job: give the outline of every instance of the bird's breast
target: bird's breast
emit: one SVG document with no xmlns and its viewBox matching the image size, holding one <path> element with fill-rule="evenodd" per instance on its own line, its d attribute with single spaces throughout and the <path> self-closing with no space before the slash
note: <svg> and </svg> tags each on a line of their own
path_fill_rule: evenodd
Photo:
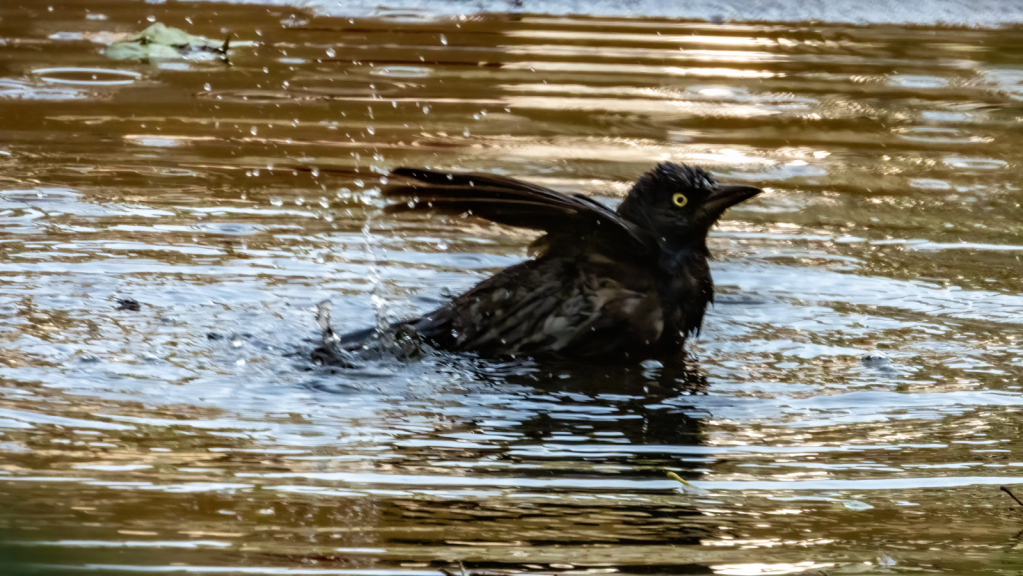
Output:
<svg viewBox="0 0 1023 576">
<path fill-rule="evenodd" d="M 706 255 L 698 251 L 677 251 L 659 259 L 659 269 L 658 290 L 662 303 L 666 324 L 664 334 L 668 337 L 684 339 L 685 334 L 699 331 L 707 304 L 713 300 L 713 284 Z"/>
</svg>

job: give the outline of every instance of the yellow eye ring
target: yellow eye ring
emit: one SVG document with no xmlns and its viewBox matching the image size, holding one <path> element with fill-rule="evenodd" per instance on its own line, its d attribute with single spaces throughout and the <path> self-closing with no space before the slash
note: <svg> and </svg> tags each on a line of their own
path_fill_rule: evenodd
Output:
<svg viewBox="0 0 1023 576">
<path fill-rule="evenodd" d="M 688 202 L 688 198 L 684 194 L 680 193 L 675 193 L 672 198 L 674 205 L 678 207 L 682 207 L 686 206 Z"/>
</svg>

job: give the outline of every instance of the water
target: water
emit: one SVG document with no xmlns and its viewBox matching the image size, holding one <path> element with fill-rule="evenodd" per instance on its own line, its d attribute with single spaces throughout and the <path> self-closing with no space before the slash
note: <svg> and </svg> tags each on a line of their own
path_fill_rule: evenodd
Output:
<svg viewBox="0 0 1023 576">
<path fill-rule="evenodd" d="M 73 2 L 58 7 L 0 8 L 0 537 L 9 572 L 409 575 L 543 573 L 705 574 L 892 573 L 1006 574 L 1019 572 L 1023 509 L 998 489 L 1007 484 L 1023 494 L 1021 224 L 1023 61 L 1016 31 L 801 24 L 716 24 L 634 19 L 495 16 L 446 19 L 409 11 L 349 20 L 260 6 Z M 699 360 L 689 373 L 651 366 L 543 365 L 434 356 L 410 363 L 382 360 L 346 372 L 316 368 L 305 357 L 316 338 L 315 305 L 329 298 L 339 329 L 371 326 L 377 312 L 406 317 L 525 257 L 530 235 L 470 220 L 383 216 L 379 189 L 386 170 L 401 165 L 498 172 L 616 202 L 640 173 L 667 159 L 700 164 L 726 180 L 765 186 L 767 193 L 729 213 L 710 239 L 719 297 L 691 351 Z M 221 62 L 113 63 L 101 55 L 104 44 L 152 22 L 258 43 Z"/>
<path fill-rule="evenodd" d="M 713 22 L 739 21 L 748 22 L 806 22 L 811 21 L 852 24 L 895 24 L 992 27 L 1023 23 L 1023 4 L 1009 0 L 987 0 L 981 5 L 955 0 L 921 0 L 911 3 L 890 2 L 881 7 L 873 0 L 844 0 L 840 2 L 821 2 L 813 0 L 760 0 L 756 2 L 741 0 L 690 0 L 686 2 L 666 2 L 659 0 L 626 0 L 581 2 L 577 0 L 447 0 L 440 2 L 425 0 L 303 0 L 302 5 L 317 13 L 344 17 L 393 16 L 397 13 L 403 19 L 425 20 L 442 16 L 456 16 L 481 13 L 571 15 L 585 15 L 620 18 L 664 18 L 698 20 Z M 295 4 L 294 0 L 237 0 L 243 2 L 283 5 Z"/>
</svg>

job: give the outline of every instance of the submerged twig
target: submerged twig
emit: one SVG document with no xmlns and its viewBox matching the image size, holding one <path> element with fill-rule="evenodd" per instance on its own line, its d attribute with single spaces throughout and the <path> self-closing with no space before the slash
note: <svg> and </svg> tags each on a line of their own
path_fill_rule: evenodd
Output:
<svg viewBox="0 0 1023 576">
<path fill-rule="evenodd" d="M 678 489 L 679 492 L 689 495 L 697 495 L 706 494 L 707 491 L 681 478 L 679 475 L 672 471 L 667 471 L 666 474 L 668 478 L 676 481 L 682 484 Z"/>
<path fill-rule="evenodd" d="M 1023 502 L 1006 486 L 1000 486 L 1000 490 L 1005 492 L 1019 504 L 1023 507 Z"/>
<path fill-rule="evenodd" d="M 226 65 L 231 66 L 232 64 L 229 57 L 229 48 L 231 37 L 230 33 L 225 39 L 224 43 L 219 50 L 219 52 L 223 61 Z"/>
<path fill-rule="evenodd" d="M 683 479 L 674 472 L 668 470 L 667 475 L 668 478 L 679 482 L 688 487 L 694 487 L 691 483 Z"/>
</svg>

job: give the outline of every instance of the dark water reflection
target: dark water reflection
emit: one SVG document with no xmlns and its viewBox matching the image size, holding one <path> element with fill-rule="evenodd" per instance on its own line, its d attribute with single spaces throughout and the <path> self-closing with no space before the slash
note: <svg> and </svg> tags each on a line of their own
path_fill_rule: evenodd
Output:
<svg viewBox="0 0 1023 576">
<path fill-rule="evenodd" d="M 318 17 L 288 8 L 177 3 L 70 2 L 0 7 L 0 549 L 8 572 L 380 574 L 630 573 L 733 574 L 932 572 L 1003 574 L 1019 571 L 1023 511 L 997 489 L 1021 481 L 1021 212 L 1019 131 L 1023 78 L 1017 31 L 811 25 L 747 25 L 525 16 L 440 19 L 395 12 L 360 20 Z M 770 193 L 732 212 L 712 236 L 718 294 L 688 371 L 677 367 L 498 364 L 432 355 L 411 364 L 381 359 L 341 373 L 309 365 L 316 303 L 329 298 L 342 329 L 417 312 L 524 256 L 529 236 L 469 220 L 383 218 L 378 190 L 387 169 L 401 165 L 493 171 L 617 201 L 637 175 L 664 158 L 699 163 L 726 179 L 765 185 Z M 112 63 L 101 55 L 104 44 L 151 21 L 258 42 L 223 62 Z M 861 362 L 872 351 L 883 351 L 891 361 Z M 140 302 L 138 312 L 117 304 L 126 297 Z M 667 470 L 695 483 L 684 489 Z"/>
</svg>

